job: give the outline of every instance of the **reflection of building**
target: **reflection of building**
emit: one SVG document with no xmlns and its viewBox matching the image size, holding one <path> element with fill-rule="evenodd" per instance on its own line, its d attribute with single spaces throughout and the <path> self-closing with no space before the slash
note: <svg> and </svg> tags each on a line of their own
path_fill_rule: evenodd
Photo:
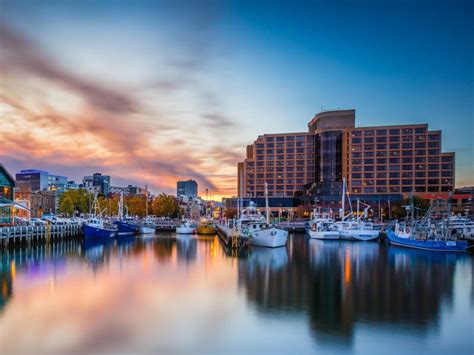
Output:
<svg viewBox="0 0 474 355">
<path fill-rule="evenodd" d="M 185 196 L 190 197 L 197 197 L 198 195 L 198 186 L 196 181 L 192 180 L 188 180 L 186 181 L 178 181 L 177 184 L 177 197 Z"/>
<path fill-rule="evenodd" d="M 3 165 L 0 162 L 0 223 L 8 223 L 11 219 L 11 206 L 1 206 L 1 204 L 9 204 L 13 202 L 14 196 L 15 181 Z"/>
<path fill-rule="evenodd" d="M 277 134 L 264 134 L 248 147 L 246 159 L 238 165 L 238 172 L 243 181 L 243 186 L 239 188 L 239 195 L 246 197 L 261 198 L 264 194 L 264 183 L 268 183 L 269 197 L 291 198 L 299 191 L 304 191 L 311 196 L 311 200 L 320 195 L 328 199 L 339 199 L 343 176 L 347 180 L 349 192 L 363 200 L 381 199 L 394 201 L 400 199 L 401 194 L 454 191 L 454 153 L 441 153 L 441 131 L 428 131 L 428 124 L 418 124 L 398 126 L 355 127 L 355 110 L 339 110 L 318 113 L 308 124 L 308 132 Z"/>
<path fill-rule="evenodd" d="M 307 312 L 313 334 L 320 341 L 335 341 L 340 344 L 351 344 L 355 323 L 368 318 L 380 326 L 387 325 L 391 327 L 400 325 L 400 329 L 407 329 L 407 323 L 422 332 L 437 322 L 442 304 L 452 298 L 454 272 L 456 268 L 456 256 L 433 254 L 391 247 L 387 248 L 376 243 L 326 243 L 316 240 L 307 241 L 303 238 L 291 238 L 287 250 L 289 263 L 285 263 L 284 255 L 250 255 L 248 259 L 239 259 L 239 284 L 244 285 L 248 300 L 254 303 L 260 312 L 270 313 L 284 309 L 290 312 Z M 430 270 L 430 277 L 426 276 L 426 270 Z"/>
</svg>

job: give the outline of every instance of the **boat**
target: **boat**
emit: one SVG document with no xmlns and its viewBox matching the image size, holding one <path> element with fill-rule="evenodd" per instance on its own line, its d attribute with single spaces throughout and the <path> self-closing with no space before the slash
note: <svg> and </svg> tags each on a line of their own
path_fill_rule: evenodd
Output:
<svg viewBox="0 0 474 355">
<path fill-rule="evenodd" d="M 308 228 L 307 232 L 311 238 L 325 240 L 335 240 L 339 239 L 339 231 L 334 227 L 335 220 L 324 214 L 319 211 L 319 212 L 314 209 L 313 216 Z"/>
<path fill-rule="evenodd" d="M 460 216 L 457 216 L 450 218 L 449 227 L 450 231 L 454 231 L 462 238 L 466 238 L 470 239 L 474 237 L 474 221 L 469 218 Z"/>
<path fill-rule="evenodd" d="M 244 212 L 239 221 L 239 230 L 243 235 L 247 235 L 250 239 L 249 240 L 250 244 L 254 246 L 269 247 L 273 248 L 278 247 L 282 247 L 286 245 L 288 236 L 288 231 L 278 228 L 269 224 L 269 217 L 268 194 L 267 184 L 265 183 L 266 213 L 265 220 L 262 220 L 262 216 L 256 213 L 256 209 L 254 204 L 250 204 L 246 214 Z"/>
<path fill-rule="evenodd" d="M 442 223 L 441 225 L 433 224 L 431 220 L 431 211 L 440 205 L 437 203 L 432 203 L 424 218 L 419 221 L 415 221 L 414 216 L 414 211 L 416 208 L 413 203 L 413 193 L 410 196 L 410 205 L 404 207 L 412 215 L 403 223 L 396 223 L 395 228 L 387 231 L 387 236 L 391 244 L 398 246 L 438 252 L 466 252 L 468 248 L 468 242 L 465 240 L 460 240 L 456 238 L 454 233 L 452 233 L 449 227 L 450 211 L 450 203 L 448 200 L 448 206 L 447 223 Z"/>
<path fill-rule="evenodd" d="M 194 234 L 196 229 L 196 228 L 192 223 L 191 221 L 185 220 L 176 227 L 176 234 Z"/>
<path fill-rule="evenodd" d="M 117 226 L 118 230 L 117 234 L 120 236 L 131 236 L 136 234 L 138 230 L 138 226 L 134 222 L 126 220 L 123 219 L 124 204 L 123 199 L 123 193 L 120 194 L 120 199 L 118 203 L 118 220 L 113 223 Z"/>
<path fill-rule="evenodd" d="M 197 234 L 202 235 L 215 235 L 217 232 L 216 228 L 212 223 L 208 222 L 201 224 L 196 229 Z"/>
<path fill-rule="evenodd" d="M 87 219 L 83 226 L 83 232 L 85 238 L 111 238 L 117 236 L 117 230 L 112 226 L 108 226 L 105 224 L 103 219 L 96 217 L 92 217 Z"/>
<path fill-rule="evenodd" d="M 154 225 L 154 224 L 151 223 L 147 221 L 146 221 L 142 223 L 144 224 L 139 224 L 138 227 L 139 234 L 154 234 L 156 229 Z"/>
<path fill-rule="evenodd" d="M 105 239 L 115 237 L 117 234 L 117 230 L 115 226 L 107 224 L 104 219 L 100 217 L 100 212 L 97 199 L 97 194 L 95 194 L 93 203 L 92 208 L 94 212 L 86 221 L 83 225 L 83 230 L 84 238 L 101 238 Z"/>
</svg>

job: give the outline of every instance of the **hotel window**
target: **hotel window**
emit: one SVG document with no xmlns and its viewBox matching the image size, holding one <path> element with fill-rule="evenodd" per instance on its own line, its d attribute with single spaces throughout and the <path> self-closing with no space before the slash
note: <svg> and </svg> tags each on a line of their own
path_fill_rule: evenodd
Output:
<svg viewBox="0 0 474 355">
<path fill-rule="evenodd" d="M 274 148 L 274 143 L 267 143 L 266 148 Z"/>
<path fill-rule="evenodd" d="M 411 149 L 413 148 L 413 144 L 411 143 L 403 143 L 402 145 L 402 149 Z"/>
<path fill-rule="evenodd" d="M 352 186 L 358 186 L 358 187 L 362 186 L 362 184 L 361 180 L 352 180 L 351 182 Z"/>
<path fill-rule="evenodd" d="M 285 137 L 283 136 L 278 136 L 277 138 L 276 136 L 276 141 L 281 142 L 285 140 Z"/>
<path fill-rule="evenodd" d="M 360 151 L 362 150 L 362 146 L 358 145 L 354 145 L 353 147 L 352 145 L 352 151 Z"/>
<path fill-rule="evenodd" d="M 439 155 L 439 153 L 440 153 L 438 149 L 431 149 L 429 150 L 428 151 L 428 155 Z"/>
<path fill-rule="evenodd" d="M 439 180 L 437 179 L 428 179 L 428 185 L 439 185 Z"/>
<path fill-rule="evenodd" d="M 387 130 L 385 129 L 381 130 L 376 130 L 376 134 L 379 135 L 385 135 L 387 134 Z"/>
<path fill-rule="evenodd" d="M 426 177 L 426 175 L 425 171 L 416 171 L 415 173 L 415 177 Z"/>
<path fill-rule="evenodd" d="M 295 149 L 293 148 L 288 148 L 287 151 L 288 154 L 291 154 L 295 152 Z"/>
<path fill-rule="evenodd" d="M 380 179 L 381 177 L 382 179 L 387 177 L 387 173 L 383 172 L 377 172 L 376 177 L 376 178 Z"/>
<path fill-rule="evenodd" d="M 429 164 L 428 167 L 429 170 L 438 170 L 439 168 L 439 164 Z"/>
<path fill-rule="evenodd" d="M 305 168 L 300 166 L 298 166 L 297 168 L 296 166 L 296 171 L 299 172 L 304 172 L 305 170 Z"/>
<path fill-rule="evenodd" d="M 410 185 L 412 184 L 412 180 L 410 179 L 402 179 L 402 185 Z"/>
<path fill-rule="evenodd" d="M 372 159 L 364 159 L 364 164 L 368 165 L 373 164 L 374 164 L 374 160 Z"/>
<path fill-rule="evenodd" d="M 297 178 L 304 178 L 304 173 L 302 172 L 298 172 L 296 175 Z"/>
<path fill-rule="evenodd" d="M 413 136 L 402 136 L 402 141 L 405 142 L 411 142 L 413 140 Z"/>
<path fill-rule="evenodd" d="M 387 192 L 387 188 L 385 187 L 377 187 L 377 192 L 380 193 L 385 193 Z"/>
<path fill-rule="evenodd" d="M 376 167 L 376 170 L 379 171 L 386 171 L 387 169 L 388 168 L 384 165 L 380 165 Z"/>
<path fill-rule="evenodd" d="M 412 170 L 412 165 L 402 165 L 402 170 Z"/>
<path fill-rule="evenodd" d="M 402 172 L 402 177 L 404 178 L 413 177 L 413 173 L 411 172 Z"/>
<path fill-rule="evenodd" d="M 352 171 L 357 172 L 361 172 L 362 170 L 362 166 L 353 166 L 352 169 Z"/>
<path fill-rule="evenodd" d="M 302 136 L 296 136 L 296 141 L 304 141 L 305 140 L 305 136 L 304 135 Z"/>
<path fill-rule="evenodd" d="M 364 150 L 374 150 L 374 145 L 372 144 L 366 144 L 368 145 L 364 145 Z"/>
<path fill-rule="evenodd" d="M 296 147 L 304 147 L 305 145 L 305 143 L 303 142 L 296 142 Z"/>
<path fill-rule="evenodd" d="M 269 142 L 273 142 L 274 141 L 274 137 L 266 137 L 266 141 Z"/>
<path fill-rule="evenodd" d="M 453 165 L 451 164 L 442 164 L 441 166 L 443 170 L 453 169 Z"/>
<path fill-rule="evenodd" d="M 398 165 L 389 165 L 389 171 L 398 171 L 400 170 L 400 166 Z"/>
<path fill-rule="evenodd" d="M 400 175 L 399 172 L 390 172 L 389 174 L 389 178 L 399 178 Z"/>
<path fill-rule="evenodd" d="M 304 160 L 297 160 L 296 163 L 298 166 L 304 165 Z"/>
<path fill-rule="evenodd" d="M 273 179 L 274 175 L 273 173 L 268 173 L 267 171 L 266 178 L 269 179 L 269 178 Z"/>
<path fill-rule="evenodd" d="M 362 138 L 352 138 L 352 143 L 355 144 L 361 144 L 362 142 Z"/>
<path fill-rule="evenodd" d="M 369 166 L 365 166 L 364 170 L 367 171 L 374 171 L 374 166 L 372 165 L 367 165 Z M 354 168 L 356 167 L 354 167 L 353 170 L 355 170 Z"/>
<path fill-rule="evenodd" d="M 295 144 L 294 142 L 287 142 L 286 146 L 288 147 L 286 148 L 292 148 L 296 145 Z"/>
<path fill-rule="evenodd" d="M 413 134 L 413 129 L 409 128 L 406 128 L 402 130 L 402 134 Z"/>
<path fill-rule="evenodd" d="M 421 143 L 415 143 L 415 148 L 419 149 L 420 148 L 426 148 L 426 144 L 423 142 Z"/>
<path fill-rule="evenodd" d="M 385 158 L 377 158 L 376 160 L 377 164 L 385 164 L 387 163 L 387 159 Z"/>
<path fill-rule="evenodd" d="M 292 185 L 288 185 L 286 186 L 287 190 L 293 190 L 294 188 L 294 186 Z"/>
<path fill-rule="evenodd" d="M 379 157 L 385 157 L 387 156 L 387 152 L 385 151 L 377 151 L 376 156 Z"/>
<path fill-rule="evenodd" d="M 296 184 L 303 184 L 304 183 L 304 179 L 296 179 Z"/>
<path fill-rule="evenodd" d="M 299 153 L 304 153 L 305 149 L 304 151 L 304 148 L 296 148 L 296 152 Z"/>
<path fill-rule="evenodd" d="M 267 173 L 272 172 L 275 170 L 271 167 L 267 167 L 266 170 Z M 273 174 L 270 175 L 273 177 Z M 268 174 L 267 175 L 268 177 Z"/>
<path fill-rule="evenodd" d="M 402 152 L 402 156 L 410 156 L 412 155 L 412 151 L 410 150 L 405 150 L 403 151 Z"/>
<path fill-rule="evenodd" d="M 287 160 L 294 160 L 295 159 L 295 155 L 293 154 L 288 154 L 286 157 Z"/>
<path fill-rule="evenodd" d="M 284 184 L 284 180 L 282 179 L 277 179 L 276 181 L 275 179 L 276 183 L 277 184 Z M 276 177 L 278 178 L 278 176 Z"/>
<path fill-rule="evenodd" d="M 308 172 L 306 176 L 308 177 L 306 178 L 314 178 L 314 173 Z"/>
<path fill-rule="evenodd" d="M 288 167 L 287 165 L 286 170 L 288 172 L 293 172 L 294 170 L 294 168 L 292 167 Z M 290 175 L 289 173 L 288 176 Z"/>
<path fill-rule="evenodd" d="M 257 146 L 255 147 L 260 148 L 264 148 L 265 145 L 263 143 L 259 143 L 255 145 Z"/>
<path fill-rule="evenodd" d="M 374 130 L 365 130 L 364 132 L 364 136 L 374 136 Z"/>
<path fill-rule="evenodd" d="M 277 144 L 277 153 L 281 153 L 280 154 L 284 152 L 283 146 L 278 146 L 282 144 Z"/>
<path fill-rule="evenodd" d="M 402 188 L 402 192 L 412 192 L 412 190 L 411 186 L 403 186 Z"/>
<path fill-rule="evenodd" d="M 426 150 L 416 150 L 415 153 L 415 155 L 419 156 L 422 155 L 426 155 Z"/>
<path fill-rule="evenodd" d="M 352 158 L 357 158 L 362 157 L 362 153 L 360 152 L 353 152 L 352 154 Z"/>
<path fill-rule="evenodd" d="M 374 143 L 374 138 L 372 137 L 365 137 L 364 139 L 364 143 Z"/>
<path fill-rule="evenodd" d="M 257 155 L 261 155 L 264 154 L 264 150 L 262 149 L 257 149 L 256 152 Z"/>
<path fill-rule="evenodd" d="M 362 174 L 360 173 L 353 173 L 352 175 L 352 179 L 360 179 L 362 178 Z"/>
<path fill-rule="evenodd" d="M 403 158 L 402 159 L 402 163 L 411 163 L 413 162 L 413 158 L 411 157 L 405 157 Z"/>
<path fill-rule="evenodd" d="M 367 152 L 364 152 L 364 156 L 365 158 L 374 157 L 374 152 L 369 151 L 365 151 Z"/>
<path fill-rule="evenodd" d="M 400 162 L 400 158 L 389 158 L 389 163 L 392 164 L 398 164 Z"/>
<path fill-rule="evenodd" d="M 428 142 L 427 145 L 428 143 L 428 148 L 439 148 L 439 143 L 437 142 Z"/>
<path fill-rule="evenodd" d="M 258 172 L 263 172 L 264 170 L 264 168 L 263 167 L 259 167 L 255 170 Z"/>
<path fill-rule="evenodd" d="M 378 150 L 382 150 L 387 149 L 387 145 L 385 144 L 377 144 L 376 147 Z"/>
<path fill-rule="evenodd" d="M 440 139 L 440 135 L 438 134 L 429 134 L 428 136 L 428 140 L 431 141 L 439 141 Z"/>
<path fill-rule="evenodd" d="M 398 136 L 390 136 L 389 138 L 389 142 L 400 142 L 400 137 Z"/>
<path fill-rule="evenodd" d="M 374 177 L 374 173 L 364 173 L 364 178 L 367 179 L 373 179 Z"/>
<path fill-rule="evenodd" d="M 439 172 L 437 171 L 429 171 L 428 173 L 428 177 L 437 177 L 439 176 Z"/>
<path fill-rule="evenodd" d="M 426 158 L 424 157 L 415 157 L 415 163 L 424 163 L 426 162 Z"/>
<path fill-rule="evenodd" d="M 390 157 L 398 156 L 400 155 L 399 151 L 390 151 L 389 154 Z"/>
<path fill-rule="evenodd" d="M 267 161 L 266 164 L 267 167 L 273 167 L 274 166 L 274 162 L 272 161 Z"/>
<path fill-rule="evenodd" d="M 426 129 L 424 128 L 415 128 L 415 134 L 422 134 L 426 133 Z"/>
<path fill-rule="evenodd" d="M 359 188 L 353 188 L 351 189 L 352 193 L 356 193 L 356 194 L 361 192 L 361 189 Z"/>
<path fill-rule="evenodd" d="M 392 193 L 398 193 L 400 190 L 401 189 L 397 186 L 389 186 L 389 192 Z"/>
<path fill-rule="evenodd" d="M 294 141 L 295 140 L 295 136 L 287 136 L 286 139 L 288 141 Z"/>
<path fill-rule="evenodd" d="M 278 161 L 277 160 L 276 165 L 280 167 L 286 166 L 285 165 L 284 161 Z"/>
<path fill-rule="evenodd" d="M 276 170 L 276 172 L 284 172 L 284 167 L 277 167 Z"/>
<path fill-rule="evenodd" d="M 372 187 L 364 187 L 363 190 L 364 188 L 364 193 L 372 193 L 374 192 L 374 188 Z"/>
<path fill-rule="evenodd" d="M 374 185 L 374 180 L 365 180 L 364 182 L 364 186 L 370 186 Z"/>
<path fill-rule="evenodd" d="M 415 179 L 414 182 L 415 180 L 415 185 L 425 185 L 426 180 L 424 179 Z"/>
<path fill-rule="evenodd" d="M 387 137 L 383 136 L 385 137 L 377 137 L 376 140 L 377 143 L 386 143 L 387 141 Z"/>
<path fill-rule="evenodd" d="M 276 159 L 277 157 L 277 160 L 284 160 L 284 155 L 277 155 Z"/>
<path fill-rule="evenodd" d="M 264 178 L 264 174 L 261 173 L 256 175 L 257 177 L 257 179 L 263 179 Z"/>
<path fill-rule="evenodd" d="M 256 182 L 258 184 L 264 184 L 264 182 L 265 182 L 263 178 L 261 179 L 257 179 Z"/>
<path fill-rule="evenodd" d="M 424 164 L 415 164 L 415 170 L 425 170 L 426 168 Z"/>
<path fill-rule="evenodd" d="M 352 131 L 352 137 L 358 137 L 362 136 L 362 131 Z"/>
<path fill-rule="evenodd" d="M 441 183 L 446 185 L 447 184 L 451 185 L 453 184 L 453 180 L 452 179 L 448 179 L 444 178 L 445 179 L 441 179 Z"/>
<path fill-rule="evenodd" d="M 426 136 L 424 135 L 417 135 L 419 136 L 415 136 L 415 141 L 422 142 L 424 142 L 426 140 Z"/>
<path fill-rule="evenodd" d="M 453 172 L 449 170 L 445 171 L 442 171 L 441 174 L 442 177 L 451 177 L 453 176 Z"/>
</svg>

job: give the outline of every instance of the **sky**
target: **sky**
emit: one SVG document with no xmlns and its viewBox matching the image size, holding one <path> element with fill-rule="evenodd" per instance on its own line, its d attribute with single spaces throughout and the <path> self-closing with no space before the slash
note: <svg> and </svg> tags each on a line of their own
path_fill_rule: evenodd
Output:
<svg viewBox="0 0 474 355">
<path fill-rule="evenodd" d="M 245 157 L 245 147 L 261 134 L 306 131 L 309 120 L 323 109 L 356 108 L 356 124 L 360 126 L 420 123 L 428 123 L 430 130 L 442 130 L 443 151 L 456 151 L 456 187 L 474 185 L 474 4 L 470 1 L 201 1 L 46 1 L 0 0 L 0 161 L 14 174 L 20 169 L 37 168 L 81 182 L 83 176 L 98 172 L 112 175 L 112 185 L 147 185 L 152 192 L 175 193 L 177 179 L 196 179 L 201 193 L 207 188 L 214 199 L 236 194 L 236 164 Z"/>
</svg>

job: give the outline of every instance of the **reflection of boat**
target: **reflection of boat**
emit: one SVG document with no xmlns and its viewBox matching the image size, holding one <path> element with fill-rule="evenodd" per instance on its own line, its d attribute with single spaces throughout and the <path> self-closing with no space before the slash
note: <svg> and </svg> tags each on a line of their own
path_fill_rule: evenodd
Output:
<svg viewBox="0 0 474 355">
<path fill-rule="evenodd" d="M 190 235 L 177 235 L 176 237 L 177 253 L 178 259 L 184 260 L 188 261 L 195 260 L 197 256 L 197 240 Z"/>
<path fill-rule="evenodd" d="M 176 233 L 179 234 L 193 234 L 195 231 L 195 227 L 190 221 L 186 220 L 184 221 L 176 227 Z"/>
<path fill-rule="evenodd" d="M 248 260 L 249 268 L 251 269 L 255 267 L 266 269 L 270 269 L 273 271 L 280 269 L 288 264 L 288 253 L 286 248 L 253 248 L 250 253 Z"/>
</svg>

